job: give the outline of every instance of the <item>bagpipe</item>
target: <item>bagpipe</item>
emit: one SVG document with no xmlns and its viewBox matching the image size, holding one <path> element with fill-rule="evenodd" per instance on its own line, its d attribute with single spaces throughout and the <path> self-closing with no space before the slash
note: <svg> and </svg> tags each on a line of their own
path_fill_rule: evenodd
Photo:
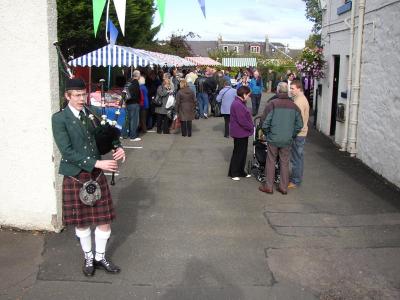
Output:
<svg viewBox="0 0 400 300">
<path fill-rule="evenodd" d="M 122 96 L 122 100 L 119 100 L 117 110 L 115 113 L 114 120 L 108 121 L 107 118 L 106 112 L 104 84 L 105 80 L 101 78 L 100 82 L 101 90 L 101 117 L 97 116 L 86 104 L 85 108 L 89 113 L 89 118 L 94 129 L 93 135 L 95 139 L 96 145 L 99 151 L 100 155 L 104 155 L 116 149 L 121 146 L 120 139 L 121 132 L 116 126 L 122 105 L 126 97 L 123 92 Z M 58 54 L 65 69 L 67 77 L 71 80 L 74 76 L 73 73 L 66 61 L 57 42 L 52 43 L 56 48 Z M 115 185 L 115 174 L 113 171 L 110 183 L 111 185 Z"/>
</svg>

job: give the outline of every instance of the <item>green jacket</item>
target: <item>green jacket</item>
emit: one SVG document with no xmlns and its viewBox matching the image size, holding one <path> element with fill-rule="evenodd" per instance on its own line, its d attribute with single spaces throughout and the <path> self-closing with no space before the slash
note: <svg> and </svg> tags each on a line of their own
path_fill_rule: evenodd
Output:
<svg viewBox="0 0 400 300">
<path fill-rule="evenodd" d="M 276 99 L 268 103 L 264 112 L 266 116 L 262 126 L 267 142 L 276 147 L 281 148 L 289 147 L 294 139 L 303 127 L 303 122 L 300 110 L 294 102 L 287 97 L 287 94 L 280 94 L 278 99 Z"/>
<path fill-rule="evenodd" d="M 59 169 L 59 173 L 66 176 L 75 176 L 83 170 L 91 173 L 97 160 L 102 159 L 98 151 L 93 134 L 94 128 L 89 120 L 89 118 L 86 126 L 77 118 L 74 115 L 67 105 L 64 110 L 56 113 L 52 116 L 52 129 L 54 138 L 58 148 L 62 156 Z"/>
</svg>

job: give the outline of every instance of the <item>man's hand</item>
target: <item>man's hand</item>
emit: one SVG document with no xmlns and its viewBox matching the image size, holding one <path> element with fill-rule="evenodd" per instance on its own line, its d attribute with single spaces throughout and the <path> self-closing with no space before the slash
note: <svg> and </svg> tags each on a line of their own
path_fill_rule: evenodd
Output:
<svg viewBox="0 0 400 300">
<path fill-rule="evenodd" d="M 118 168 L 118 165 L 116 160 L 97 160 L 95 164 L 95 167 L 100 169 L 104 171 L 116 172 Z"/>
<path fill-rule="evenodd" d="M 121 158 L 123 163 L 125 160 L 125 153 L 123 148 L 120 147 L 118 148 L 114 151 L 113 152 L 113 159 L 116 161 L 120 160 Z"/>
</svg>

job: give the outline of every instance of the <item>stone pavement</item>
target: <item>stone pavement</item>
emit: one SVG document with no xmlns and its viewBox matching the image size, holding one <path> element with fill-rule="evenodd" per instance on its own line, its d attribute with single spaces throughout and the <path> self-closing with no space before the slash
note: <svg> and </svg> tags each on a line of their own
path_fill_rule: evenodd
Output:
<svg viewBox="0 0 400 300">
<path fill-rule="evenodd" d="M 223 118 L 194 121 L 193 138 L 183 138 L 179 134 L 163 135 L 148 132 L 140 143 L 124 142 L 127 146 L 143 146 L 143 149 L 127 149 L 128 159 L 123 165 L 112 192 L 116 203 L 117 216 L 108 252 L 114 262 L 123 268 L 120 275 L 107 275 L 99 269 L 93 278 L 85 278 L 81 272 L 82 254 L 72 229 L 66 229 L 61 234 L 0 231 L 0 262 L 1 268 L 0 299 L 256 299 L 400 299 L 400 192 L 385 182 L 358 161 L 338 151 L 328 138 L 311 129 L 305 152 L 305 180 L 303 185 L 284 196 L 278 193 L 267 195 L 258 191 L 258 182 L 253 178 L 235 182 L 226 176 L 233 145 L 232 139 L 223 139 Z M 253 149 L 249 142 L 249 159 Z"/>
</svg>

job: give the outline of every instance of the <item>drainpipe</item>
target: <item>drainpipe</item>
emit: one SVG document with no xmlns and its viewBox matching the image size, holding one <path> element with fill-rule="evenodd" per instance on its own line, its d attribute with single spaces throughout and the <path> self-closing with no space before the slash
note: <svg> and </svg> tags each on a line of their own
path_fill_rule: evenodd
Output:
<svg viewBox="0 0 400 300">
<path fill-rule="evenodd" d="M 351 106 L 349 126 L 348 151 L 352 157 L 356 156 L 357 152 L 357 136 L 358 114 L 359 106 L 360 90 L 361 68 L 361 59 L 363 39 L 364 19 L 365 10 L 365 6 L 366 0 L 360 0 L 359 3 L 358 27 L 356 48 L 355 65 L 354 81 L 352 86 L 351 99 Z"/>
<path fill-rule="evenodd" d="M 346 151 L 348 140 L 348 131 L 349 125 L 350 107 L 351 91 L 352 83 L 353 49 L 354 45 L 355 21 L 355 7 L 353 2 L 352 5 L 350 24 L 345 19 L 345 23 L 350 29 L 350 41 L 349 62 L 347 80 L 347 93 L 346 104 L 345 108 L 346 108 L 344 136 L 341 144 L 341 148 L 340 151 Z"/>
</svg>

